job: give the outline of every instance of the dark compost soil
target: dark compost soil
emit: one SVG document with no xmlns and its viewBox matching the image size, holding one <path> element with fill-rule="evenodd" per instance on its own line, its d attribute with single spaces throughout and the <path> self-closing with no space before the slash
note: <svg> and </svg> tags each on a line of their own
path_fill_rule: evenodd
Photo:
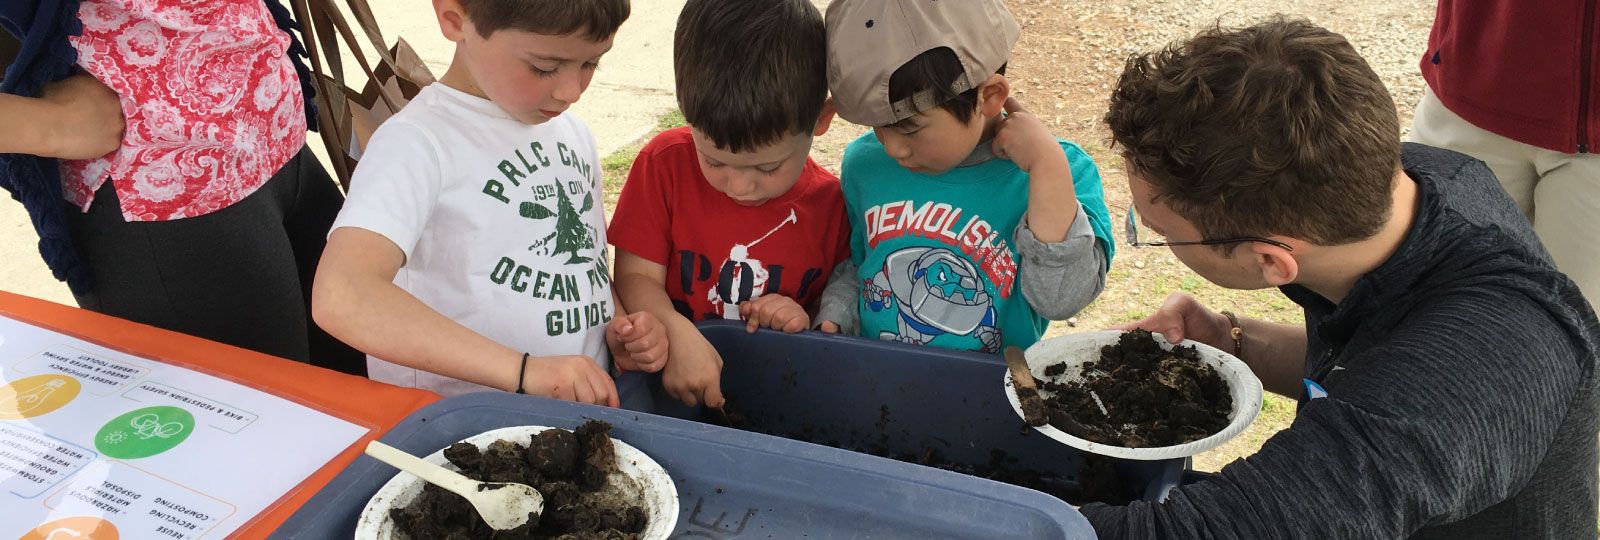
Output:
<svg viewBox="0 0 1600 540">
<path fill-rule="evenodd" d="M 1164 447 L 1196 441 L 1221 431 L 1229 424 L 1232 401 L 1228 385 L 1212 367 L 1202 361 L 1193 347 L 1178 346 L 1171 351 L 1163 350 L 1148 331 L 1136 330 L 1122 334 L 1118 344 L 1102 347 L 1100 361 L 1084 363 L 1081 377 L 1064 382 L 1040 381 L 1041 393 L 1049 410 L 1049 424 L 1084 440 L 1128 448 Z M 1066 368 L 1063 363 L 1047 367 L 1046 373 L 1062 374 Z"/>
<path fill-rule="evenodd" d="M 495 538 L 500 539 L 636 539 L 648 523 L 637 486 L 617 470 L 614 446 L 609 436 L 610 424 L 590 419 L 574 431 L 552 428 L 535 436 L 528 447 L 501 439 L 482 450 L 469 443 L 456 443 L 443 451 L 447 460 L 462 470 L 462 475 L 484 482 L 517 482 L 535 487 L 544 497 L 544 514 L 519 528 L 498 532 L 486 525 L 466 499 L 428 483 L 420 495 L 407 506 L 389 511 L 397 530 L 414 540 Z M 485 483 L 479 489 L 495 489 L 494 485 Z"/>
</svg>

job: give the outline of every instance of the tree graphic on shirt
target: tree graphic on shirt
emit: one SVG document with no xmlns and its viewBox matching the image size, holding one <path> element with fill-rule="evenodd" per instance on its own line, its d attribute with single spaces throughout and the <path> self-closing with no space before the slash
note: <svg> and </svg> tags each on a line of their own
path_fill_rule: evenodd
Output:
<svg viewBox="0 0 1600 540">
<path fill-rule="evenodd" d="M 581 215 L 594 208 L 594 200 L 592 192 L 586 195 L 581 209 L 574 209 L 573 203 L 563 187 L 561 181 L 556 180 L 557 201 L 556 210 L 552 211 L 546 206 L 529 201 L 522 202 L 519 209 L 519 214 L 526 218 L 539 220 L 556 218 L 555 230 L 529 247 L 530 252 L 554 241 L 552 255 L 566 253 L 570 255 L 565 264 L 575 264 L 589 262 L 592 258 L 582 255 L 582 251 L 594 248 L 594 230 L 582 220 Z"/>
</svg>

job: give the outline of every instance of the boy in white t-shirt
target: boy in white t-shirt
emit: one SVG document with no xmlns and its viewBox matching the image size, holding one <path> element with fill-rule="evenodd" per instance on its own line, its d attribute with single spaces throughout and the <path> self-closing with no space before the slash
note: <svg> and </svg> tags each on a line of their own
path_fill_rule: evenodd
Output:
<svg viewBox="0 0 1600 540">
<path fill-rule="evenodd" d="M 608 354 L 622 368 L 656 372 L 665 364 L 667 348 L 664 327 L 648 312 L 626 314 L 613 295 L 607 258 L 600 163 L 587 125 L 565 110 L 580 98 L 629 9 L 628 0 L 434 0 L 443 35 L 457 44 L 452 64 L 438 83 L 428 86 L 374 134 L 354 175 L 347 201 L 333 226 L 314 284 L 314 319 L 332 334 L 367 353 L 371 379 L 432 390 L 446 396 L 493 388 L 611 406 L 618 404 L 616 387 L 606 371 Z"/>
</svg>

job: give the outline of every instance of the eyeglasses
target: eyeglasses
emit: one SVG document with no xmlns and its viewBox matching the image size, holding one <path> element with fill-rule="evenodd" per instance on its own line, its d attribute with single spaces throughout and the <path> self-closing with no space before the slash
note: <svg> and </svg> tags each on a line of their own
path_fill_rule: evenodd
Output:
<svg viewBox="0 0 1600 540">
<path fill-rule="evenodd" d="M 1134 211 L 1130 209 L 1127 214 L 1125 230 L 1127 243 L 1135 247 L 1150 247 L 1196 245 L 1218 245 L 1247 242 L 1259 242 L 1277 246 L 1289 251 L 1293 251 L 1292 247 L 1282 242 L 1261 237 L 1246 236 L 1216 239 L 1208 239 L 1196 241 L 1175 241 L 1159 240 L 1143 242 L 1139 240 L 1138 228 Z"/>
</svg>

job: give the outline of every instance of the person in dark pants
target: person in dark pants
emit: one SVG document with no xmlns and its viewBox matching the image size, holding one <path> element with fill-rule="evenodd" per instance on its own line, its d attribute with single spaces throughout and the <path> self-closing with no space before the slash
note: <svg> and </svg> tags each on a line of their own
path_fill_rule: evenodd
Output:
<svg viewBox="0 0 1600 540">
<path fill-rule="evenodd" d="M 313 277 L 326 240 L 326 234 L 342 205 L 343 195 L 312 153 L 304 148 L 255 192 L 235 204 L 206 215 L 169 221 L 129 222 L 118 211 L 116 193 L 109 182 L 103 185 L 87 213 L 68 212 L 71 238 L 87 260 L 109 262 L 90 266 L 94 288 L 73 295 L 83 308 L 290 359 L 307 361 L 349 373 L 364 374 L 365 358 L 309 321 L 307 307 Z M 343 366 L 330 360 L 346 360 Z"/>
<path fill-rule="evenodd" d="M 343 202 L 342 194 L 305 145 L 309 106 L 301 69 L 291 58 L 298 45 L 287 31 L 287 11 L 260 0 L 231 0 L 201 3 L 88 0 L 78 3 L 43 2 L 0 9 L 0 25 L 32 47 L 19 50 L 0 101 L 7 123 L 0 152 L 58 159 L 31 163 L 12 155 L 0 163 L 0 186 L 12 191 L 28 210 L 41 237 L 41 252 L 83 308 L 295 360 L 364 376 L 364 357 L 312 324 L 308 308 L 311 284 L 327 233 Z M 36 96 L 8 95 L 28 82 L 39 83 Z M 221 31 L 231 40 L 213 39 Z"/>
<path fill-rule="evenodd" d="M 1211 310 L 1186 294 L 1173 295 L 1153 316 L 1129 325 L 1230 350 L 1248 365 L 1267 390 L 1299 400 L 1294 424 L 1270 437 L 1256 454 L 1226 465 L 1216 476 L 1172 490 L 1165 501 L 1082 507 L 1101 539 L 1192 538 L 1421 539 L 1596 538 L 1598 430 L 1600 415 L 1595 369 L 1600 350 L 1600 324 L 1574 281 L 1558 271 L 1530 225 L 1484 163 L 1460 153 L 1399 140 L 1398 116 L 1391 97 L 1373 70 L 1343 37 L 1304 21 L 1279 19 L 1240 29 L 1211 28 L 1184 42 L 1130 58 L 1111 99 L 1106 121 L 1126 164 L 1136 218 L 1129 218 L 1129 241 L 1134 246 L 1167 246 L 1181 262 L 1212 282 L 1237 290 L 1275 287 L 1304 309 L 1305 325 L 1282 325 Z"/>
</svg>

